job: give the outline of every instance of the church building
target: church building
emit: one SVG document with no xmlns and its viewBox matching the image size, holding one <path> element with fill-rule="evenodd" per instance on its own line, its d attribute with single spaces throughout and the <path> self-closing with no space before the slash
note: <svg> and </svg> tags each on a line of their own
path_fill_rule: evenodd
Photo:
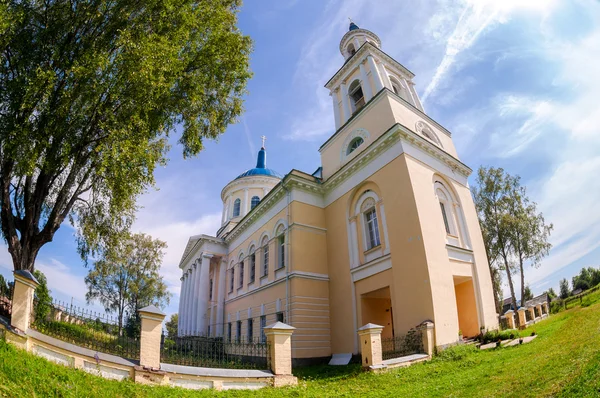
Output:
<svg viewBox="0 0 600 398">
<path fill-rule="evenodd" d="M 255 166 L 225 185 L 220 195 L 223 203 L 222 224 L 215 236 L 201 235 L 191 236 L 179 264 L 182 271 L 178 329 L 180 336 L 212 336 L 238 340 L 264 339 L 263 328 L 279 320 L 296 328 L 292 338 L 292 356 L 296 359 L 320 358 L 343 353 L 359 353 L 357 329 L 370 322 L 384 326 L 382 338 L 401 335 L 425 321 L 433 321 L 435 345 L 441 347 L 458 342 L 459 336 L 475 336 L 483 329 L 496 329 L 498 324 L 487 257 L 467 179 L 473 171 L 459 160 L 450 132 L 425 113 L 413 84 L 414 74 L 383 51 L 378 35 L 351 22 L 349 31 L 342 37 L 339 48 L 343 58 L 342 66 L 325 85 L 331 96 L 336 131 L 320 146 L 321 164 L 313 174 L 292 170 L 283 176 L 268 167 L 264 140 Z"/>
</svg>

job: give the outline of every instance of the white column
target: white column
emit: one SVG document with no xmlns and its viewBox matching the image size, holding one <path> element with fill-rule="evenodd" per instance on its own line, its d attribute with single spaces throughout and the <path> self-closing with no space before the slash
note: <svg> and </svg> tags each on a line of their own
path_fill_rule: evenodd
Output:
<svg viewBox="0 0 600 398">
<path fill-rule="evenodd" d="M 216 319 L 217 324 L 216 329 L 217 336 L 223 336 L 224 331 L 223 327 L 224 321 L 223 317 L 224 313 L 224 306 L 226 286 L 226 271 L 227 265 L 226 260 L 223 256 L 220 263 L 218 283 L 219 283 L 218 289 L 217 308 L 217 315 Z"/>
<path fill-rule="evenodd" d="M 371 55 L 367 55 L 367 62 L 368 60 L 370 70 L 373 78 L 375 87 L 375 91 L 378 92 L 382 89 L 383 89 L 383 83 L 378 69 L 374 59 Z"/>
<path fill-rule="evenodd" d="M 413 100 L 414 105 L 420 110 L 424 113 L 424 108 L 423 108 L 419 98 L 414 87 L 414 83 L 411 81 L 406 81 L 409 93 Z"/>
<path fill-rule="evenodd" d="M 191 311 L 192 315 L 191 317 L 192 321 L 191 325 L 192 335 L 199 335 L 198 322 L 197 318 L 194 316 L 197 312 L 199 293 L 198 285 L 199 281 L 199 265 L 197 260 L 193 265 L 192 270 L 192 295 L 191 293 L 192 300 Z"/>
<path fill-rule="evenodd" d="M 351 262 L 351 268 L 357 267 L 359 264 L 359 250 L 357 234 L 357 220 L 356 216 L 351 219 L 349 224 L 350 232 L 350 240 Z"/>
<path fill-rule="evenodd" d="M 268 189 L 265 187 L 263 187 L 263 199 L 268 193 Z M 261 199 L 262 201 L 262 198 Z"/>
<path fill-rule="evenodd" d="M 339 105 L 337 97 L 337 90 L 335 90 L 330 92 L 330 96 L 332 97 L 333 108 L 335 121 L 335 129 L 337 130 L 341 126 Z"/>
<path fill-rule="evenodd" d="M 187 271 L 185 271 L 183 275 L 183 286 L 181 311 L 180 315 L 181 321 L 181 328 L 178 333 L 182 336 L 187 335 L 187 328 L 186 328 L 188 317 L 187 309 L 187 305 L 189 298 L 189 280 Z"/>
<path fill-rule="evenodd" d="M 360 46 L 360 45 L 359 41 L 357 37 L 355 37 L 354 40 L 355 50 L 358 51 L 358 50 Z"/>
<path fill-rule="evenodd" d="M 365 67 L 361 61 L 359 65 L 361 79 L 362 83 L 362 87 L 363 93 L 365 97 L 365 103 L 369 101 L 372 97 L 373 95 L 372 90 L 367 74 Z"/>
<path fill-rule="evenodd" d="M 207 322 L 206 315 L 208 307 L 209 297 L 210 261 L 213 255 L 203 253 L 202 256 L 200 271 L 200 278 L 198 286 L 199 292 L 197 311 L 196 316 L 199 322 L 199 329 L 201 334 L 205 334 L 207 330 Z"/>
<path fill-rule="evenodd" d="M 389 89 L 393 91 L 391 83 L 391 81 L 383 63 L 382 61 L 378 66 L 379 68 L 380 73 L 383 79 L 384 85 Z"/>
<path fill-rule="evenodd" d="M 193 301 L 193 283 L 192 268 L 191 265 L 187 272 L 188 286 L 188 290 L 186 304 L 186 323 L 185 325 L 186 335 L 191 335 L 192 329 L 191 327 L 193 319 L 193 315 L 191 309 Z"/>
<path fill-rule="evenodd" d="M 246 215 L 249 211 L 249 192 L 248 188 L 245 188 L 244 191 L 244 211 L 242 215 L 242 217 Z"/>
<path fill-rule="evenodd" d="M 351 110 L 350 110 L 348 94 L 347 88 L 345 83 L 342 83 L 340 87 L 341 89 L 342 101 L 343 113 L 342 124 L 346 121 L 351 117 Z"/>
<path fill-rule="evenodd" d="M 183 304 L 182 306 L 184 295 L 184 280 L 183 275 L 180 279 L 181 283 L 180 290 L 179 302 L 178 311 L 178 335 L 179 337 L 182 329 L 181 327 L 182 319 L 182 312 Z"/>
</svg>

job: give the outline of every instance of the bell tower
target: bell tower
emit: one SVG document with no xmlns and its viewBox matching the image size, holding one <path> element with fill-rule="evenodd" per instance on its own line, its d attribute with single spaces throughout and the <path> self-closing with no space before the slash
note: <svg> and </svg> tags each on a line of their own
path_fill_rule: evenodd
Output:
<svg viewBox="0 0 600 398">
<path fill-rule="evenodd" d="M 376 34 L 366 29 L 360 28 L 356 23 L 351 21 L 348 32 L 342 37 L 339 47 L 340 53 L 344 57 L 345 63 L 338 72 L 326 85 L 332 98 L 336 130 L 342 126 L 367 103 L 385 87 L 421 111 L 423 110 L 420 100 L 414 88 L 413 78 L 414 74 L 381 50 L 381 40 Z"/>
</svg>

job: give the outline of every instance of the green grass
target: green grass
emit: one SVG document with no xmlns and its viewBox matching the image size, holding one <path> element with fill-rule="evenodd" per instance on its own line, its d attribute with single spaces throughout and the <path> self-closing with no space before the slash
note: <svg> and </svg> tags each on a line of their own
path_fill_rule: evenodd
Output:
<svg viewBox="0 0 600 398">
<path fill-rule="evenodd" d="M 107 381 L 80 371 L 59 366 L 17 350 L 0 340 L 0 396 L 18 397 L 47 396 L 70 397 L 187 397 L 222 396 L 247 397 L 259 395 L 269 397 L 323 397 L 334 396 L 361 397 L 366 396 L 379 397 L 398 396 L 491 397 L 502 396 L 535 397 L 553 396 L 564 397 L 600 397 L 600 304 L 592 304 L 564 311 L 545 320 L 526 330 L 521 336 L 528 335 L 534 330 L 540 336 L 526 345 L 480 351 L 470 346 L 462 346 L 444 351 L 432 361 L 379 374 L 363 372 L 358 364 L 341 367 L 318 366 L 294 369 L 301 382 L 298 387 L 277 389 L 269 388 L 257 392 L 245 391 L 230 391 L 223 393 L 212 391 L 190 391 L 165 387 L 148 387 L 126 382 Z"/>
</svg>

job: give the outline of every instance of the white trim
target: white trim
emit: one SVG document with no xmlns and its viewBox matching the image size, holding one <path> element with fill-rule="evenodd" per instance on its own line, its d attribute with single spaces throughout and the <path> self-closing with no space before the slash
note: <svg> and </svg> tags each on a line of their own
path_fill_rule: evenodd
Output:
<svg viewBox="0 0 600 398">
<path fill-rule="evenodd" d="M 367 142 L 370 137 L 370 133 L 366 129 L 362 128 L 357 128 L 350 132 L 346 137 L 342 145 L 340 153 L 340 162 L 343 163 L 348 158 L 358 154 L 358 148 L 352 152 L 348 154 L 348 147 L 356 138 L 360 138 L 364 141 L 362 145 L 368 146 Z"/>
<path fill-rule="evenodd" d="M 447 244 L 446 244 L 446 248 L 448 253 L 448 257 L 452 260 L 468 263 L 474 264 L 474 260 L 473 251 Z"/>
<path fill-rule="evenodd" d="M 391 256 L 389 254 L 380 257 L 372 261 L 362 265 L 361 266 L 351 270 L 352 278 L 352 282 L 356 282 L 369 277 L 376 274 L 392 268 Z"/>
</svg>

